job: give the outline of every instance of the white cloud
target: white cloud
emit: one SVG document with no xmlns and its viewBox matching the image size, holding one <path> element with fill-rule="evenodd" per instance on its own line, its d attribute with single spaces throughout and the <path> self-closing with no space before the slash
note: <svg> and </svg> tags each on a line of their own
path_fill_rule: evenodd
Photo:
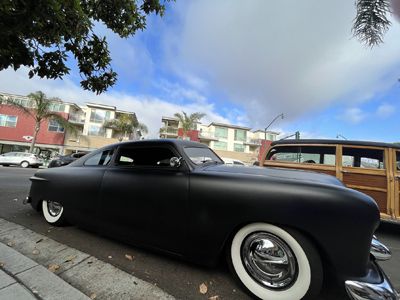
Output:
<svg viewBox="0 0 400 300">
<path fill-rule="evenodd" d="M 367 116 L 368 115 L 359 108 L 353 107 L 355 108 L 350 108 L 346 109 L 344 113 L 340 117 L 340 119 L 353 124 L 357 124 L 364 120 Z"/>
<path fill-rule="evenodd" d="M 384 103 L 377 108 L 377 109 L 376 113 L 378 117 L 382 118 L 386 118 L 394 114 L 396 110 L 396 108 L 392 105 Z"/>
<path fill-rule="evenodd" d="M 159 135 L 159 130 L 161 126 L 161 116 L 172 116 L 174 113 L 184 111 L 188 113 L 201 112 L 208 114 L 201 120 L 207 123 L 213 121 L 217 122 L 230 123 L 227 119 L 216 113 L 214 105 L 202 99 L 196 101 L 174 104 L 166 100 L 155 97 L 143 95 L 132 96 L 124 93 L 112 92 L 96 95 L 90 92 L 82 90 L 80 86 L 77 85 L 67 78 L 63 80 L 48 80 L 36 78 L 28 79 L 26 68 L 22 68 L 16 72 L 10 69 L 0 72 L 0 91 L 16 94 L 26 95 L 34 91 L 40 90 L 50 97 L 58 97 L 65 101 L 81 104 L 88 102 L 100 103 L 115 106 L 119 109 L 135 112 L 140 122 L 147 124 L 149 131 L 148 138 L 157 138 Z"/>
<path fill-rule="evenodd" d="M 396 83 L 400 61 L 399 24 L 395 22 L 385 38 L 384 44 L 371 50 L 352 38 L 351 29 L 355 14 L 354 1 L 342 0 L 329 1 L 313 0 L 301 1 L 295 0 L 277 1 L 254 0 L 249 3 L 237 0 L 196 0 L 177 4 L 176 12 L 181 16 L 181 22 L 165 35 L 167 59 L 177 69 L 181 69 L 200 74 L 206 74 L 210 85 L 215 89 L 224 91 L 231 99 L 244 106 L 253 127 L 262 127 L 266 121 L 283 112 L 287 121 L 306 115 L 311 111 L 322 109 L 340 100 L 359 102 L 370 99 L 374 94 Z"/>
</svg>

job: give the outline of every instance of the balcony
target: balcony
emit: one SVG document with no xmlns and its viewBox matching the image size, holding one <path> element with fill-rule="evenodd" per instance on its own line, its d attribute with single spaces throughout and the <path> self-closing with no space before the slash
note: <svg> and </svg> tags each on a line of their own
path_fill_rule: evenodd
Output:
<svg viewBox="0 0 400 300">
<path fill-rule="evenodd" d="M 83 125 L 85 122 L 85 115 L 81 114 L 75 114 L 71 113 L 69 116 L 69 117 L 68 121 L 75 124 L 79 124 Z"/>
<path fill-rule="evenodd" d="M 160 135 L 165 136 L 172 136 L 177 137 L 178 135 L 178 128 L 174 127 L 164 127 L 160 129 Z"/>
<path fill-rule="evenodd" d="M 251 139 L 249 138 L 243 143 L 248 145 L 251 146 L 261 146 L 261 139 Z"/>
<path fill-rule="evenodd" d="M 209 141 L 218 141 L 218 139 L 215 135 L 214 132 L 200 131 L 199 134 L 199 138 L 200 140 Z"/>
</svg>

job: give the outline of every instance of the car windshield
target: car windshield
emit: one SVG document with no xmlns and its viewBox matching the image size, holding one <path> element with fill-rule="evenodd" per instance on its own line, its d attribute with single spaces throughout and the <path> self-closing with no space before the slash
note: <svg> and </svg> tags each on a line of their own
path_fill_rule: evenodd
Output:
<svg viewBox="0 0 400 300">
<path fill-rule="evenodd" d="M 219 163 L 223 164 L 223 161 L 212 151 L 208 148 L 202 147 L 185 147 L 184 150 L 185 154 L 189 157 L 192 162 L 198 165 L 201 165 L 207 163 Z"/>
</svg>

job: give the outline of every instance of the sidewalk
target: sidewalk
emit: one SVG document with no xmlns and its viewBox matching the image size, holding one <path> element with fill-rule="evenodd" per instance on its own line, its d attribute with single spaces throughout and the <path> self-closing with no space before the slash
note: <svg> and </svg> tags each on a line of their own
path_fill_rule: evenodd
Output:
<svg viewBox="0 0 400 300">
<path fill-rule="evenodd" d="M 67 300 L 74 299 L 139 299 L 175 299 L 155 286 L 125 272 L 88 254 L 62 244 L 30 230 L 22 226 L 7 221 L 0 218 L 0 300 L 63 299 Z"/>
</svg>

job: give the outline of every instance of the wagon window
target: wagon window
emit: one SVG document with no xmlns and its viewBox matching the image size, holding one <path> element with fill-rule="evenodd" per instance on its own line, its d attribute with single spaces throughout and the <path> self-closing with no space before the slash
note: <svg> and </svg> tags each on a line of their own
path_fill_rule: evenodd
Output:
<svg viewBox="0 0 400 300">
<path fill-rule="evenodd" d="M 384 162 L 384 155 L 383 150 L 377 149 L 354 148 L 348 147 L 343 147 L 342 165 L 345 167 L 354 167 L 374 169 L 385 169 Z"/>
<path fill-rule="evenodd" d="M 122 148 L 118 154 L 116 161 L 116 164 L 122 166 L 143 166 L 166 167 L 170 167 L 170 159 L 175 156 L 173 152 L 168 148 L 160 147 L 149 147 L 143 148 L 139 147 L 135 148 Z"/>
<path fill-rule="evenodd" d="M 325 146 L 283 146 L 271 149 L 267 156 L 267 160 L 284 161 L 289 162 L 311 164 L 335 165 L 335 161 L 336 157 L 335 152 L 336 151 L 335 147 Z"/>
<path fill-rule="evenodd" d="M 113 153 L 113 149 L 110 149 L 99 152 L 91 157 L 90 157 L 85 161 L 84 165 L 87 166 L 95 166 L 108 165 L 112 157 Z"/>
</svg>

